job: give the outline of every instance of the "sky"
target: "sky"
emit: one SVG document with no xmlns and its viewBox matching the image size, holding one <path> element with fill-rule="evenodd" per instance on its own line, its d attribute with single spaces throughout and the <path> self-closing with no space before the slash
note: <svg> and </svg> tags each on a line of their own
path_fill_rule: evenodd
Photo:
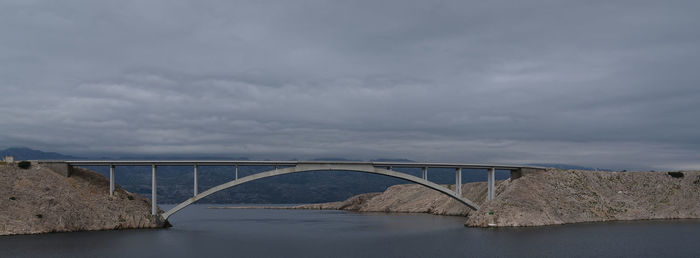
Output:
<svg viewBox="0 0 700 258">
<path fill-rule="evenodd" d="M 209 155 L 271 159 L 303 159 L 338 157 L 352 159 L 403 158 L 418 161 L 527 164 L 536 163 L 563 163 L 606 168 L 659 169 L 700 169 L 700 1 L 474 1 L 470 0 L 448 1 L 193 1 L 54 1 L 0 0 L 0 148 L 21 146 L 82 156 L 126 155 Z"/>
</svg>

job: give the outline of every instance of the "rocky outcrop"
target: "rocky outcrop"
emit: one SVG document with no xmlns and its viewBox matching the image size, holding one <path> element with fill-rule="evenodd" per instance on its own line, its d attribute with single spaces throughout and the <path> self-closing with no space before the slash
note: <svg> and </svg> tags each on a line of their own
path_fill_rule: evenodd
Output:
<svg viewBox="0 0 700 258">
<path fill-rule="evenodd" d="M 29 234 L 52 232 L 138 228 L 157 228 L 165 225 L 154 216 L 150 215 L 151 207 L 150 200 L 124 190 L 117 186 L 115 190 L 114 196 L 109 196 L 109 184 L 107 179 L 102 175 L 86 169 L 74 168 L 70 177 L 64 177 L 55 173 L 39 164 L 34 164 L 28 169 L 20 169 L 13 165 L 0 165 L 0 235 Z"/>
<path fill-rule="evenodd" d="M 601 172 L 572 170 L 568 171 L 550 169 L 546 171 L 528 174 L 516 180 L 507 180 L 500 183 L 497 188 L 497 198 L 482 205 L 479 210 L 469 216 L 466 225 L 482 227 L 487 226 L 492 220 L 496 226 L 532 226 L 601 221 L 700 218 L 700 171 L 668 173 L 662 172 Z"/>
<path fill-rule="evenodd" d="M 480 210 L 473 211 L 464 205 L 442 194 L 418 185 L 398 185 L 388 188 L 385 192 L 355 196 L 343 202 L 321 204 L 301 205 L 296 208 L 317 209 L 336 209 L 375 212 L 411 212 L 463 216 L 468 217 L 465 225 L 474 227 L 497 226 L 534 226 L 586 222 L 625 220 L 700 218 L 700 172 L 696 171 L 676 173 L 654 172 L 604 172 L 549 169 L 545 171 L 528 173 L 515 180 L 508 179 L 496 182 L 496 199 L 485 202 L 487 187 L 485 182 L 468 183 L 463 186 L 464 196 L 480 205 Z"/>
<path fill-rule="evenodd" d="M 468 216 L 472 211 L 470 208 L 452 198 L 448 197 L 441 193 L 423 186 L 412 184 L 404 184 L 391 186 L 385 191 L 381 193 L 371 193 L 359 195 L 350 198 L 345 201 L 328 203 L 302 205 L 294 207 L 300 209 L 334 209 L 367 212 L 392 212 L 415 213 L 427 213 L 439 215 Z M 487 186 L 485 182 L 475 182 L 463 184 L 463 193 L 466 198 L 481 204 L 487 195 Z M 455 189 L 452 184 L 451 189 Z"/>
</svg>

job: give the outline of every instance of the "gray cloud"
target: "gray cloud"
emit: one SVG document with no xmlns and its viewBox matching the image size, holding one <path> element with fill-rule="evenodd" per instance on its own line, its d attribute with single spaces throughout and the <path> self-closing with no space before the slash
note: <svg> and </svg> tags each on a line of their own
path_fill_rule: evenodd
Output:
<svg viewBox="0 0 700 258">
<path fill-rule="evenodd" d="M 622 1 L 487 1 L 356 1 L 343 3 L 320 1 L 267 2 L 253 1 L 123 1 L 114 4 L 88 1 L 37 2 L 27 1 L 3 1 L 0 10 L 0 146 L 26 146 L 81 155 L 124 154 L 209 154 L 271 158 L 309 158 L 323 156 L 345 156 L 353 158 L 402 157 L 417 160 L 519 163 L 552 162 L 627 168 L 700 168 L 699 83 L 700 39 L 696 1 L 638 1 L 633 4 Z"/>
</svg>

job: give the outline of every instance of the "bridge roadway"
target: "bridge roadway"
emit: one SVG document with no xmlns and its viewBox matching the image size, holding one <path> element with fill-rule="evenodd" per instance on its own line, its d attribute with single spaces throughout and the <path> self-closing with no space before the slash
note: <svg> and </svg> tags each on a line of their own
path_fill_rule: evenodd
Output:
<svg viewBox="0 0 700 258">
<path fill-rule="evenodd" d="M 72 166 L 109 166 L 110 195 L 114 195 L 115 183 L 114 175 L 116 166 L 152 166 L 152 194 L 151 199 L 153 215 L 157 215 L 157 166 L 192 166 L 194 174 L 193 183 L 193 196 L 169 210 L 159 215 L 164 220 L 178 211 L 203 198 L 216 192 L 233 187 L 240 184 L 264 178 L 286 174 L 311 171 L 350 171 L 383 175 L 410 181 L 438 191 L 459 201 L 475 210 L 479 208 L 477 204 L 462 196 L 462 169 L 482 169 L 488 172 L 488 189 L 487 200 L 492 200 L 495 196 L 495 170 L 510 170 L 512 179 L 519 177 L 524 171 L 541 170 L 545 168 L 530 166 L 479 164 L 445 163 L 383 162 L 314 161 L 261 161 L 217 160 L 79 160 L 75 161 L 62 161 L 69 171 Z M 198 166 L 233 166 L 235 179 L 231 181 L 211 188 L 203 192 L 198 192 Z M 455 168 L 455 187 L 453 191 L 447 187 L 428 181 L 427 177 L 429 168 Z M 238 178 L 238 166 L 255 166 L 272 167 L 274 169 Z M 422 168 L 421 178 L 403 172 L 392 170 L 394 168 Z"/>
</svg>

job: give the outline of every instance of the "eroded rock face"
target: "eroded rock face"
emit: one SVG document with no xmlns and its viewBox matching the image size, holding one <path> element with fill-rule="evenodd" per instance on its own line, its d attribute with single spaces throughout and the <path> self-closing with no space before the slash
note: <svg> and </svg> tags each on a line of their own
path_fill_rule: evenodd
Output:
<svg viewBox="0 0 700 258">
<path fill-rule="evenodd" d="M 27 234 L 91 230 L 123 229 L 132 228 L 153 228 L 162 227 L 163 223 L 150 214 L 151 208 L 150 200 L 124 190 L 117 186 L 115 190 L 114 196 L 109 196 L 109 184 L 107 179 L 102 175 L 87 169 L 75 168 L 71 177 L 63 177 L 34 163 L 31 168 L 24 170 L 11 165 L 0 165 L 0 235 Z"/>
<path fill-rule="evenodd" d="M 685 176 L 678 178 L 662 172 L 603 172 L 571 170 L 567 171 L 550 169 L 544 172 L 529 174 L 513 181 L 507 180 L 497 186 L 497 198 L 482 205 L 479 210 L 470 215 L 466 223 L 469 226 L 487 226 L 492 219 L 497 226 L 532 226 L 587 222 L 621 220 L 670 219 L 700 218 L 700 184 L 694 182 L 700 178 L 700 172 L 683 172 Z"/>
</svg>

